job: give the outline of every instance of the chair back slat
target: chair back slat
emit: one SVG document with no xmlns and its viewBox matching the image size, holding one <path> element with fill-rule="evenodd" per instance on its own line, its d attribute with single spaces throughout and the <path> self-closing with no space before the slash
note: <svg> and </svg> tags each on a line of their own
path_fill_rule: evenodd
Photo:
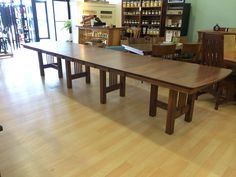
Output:
<svg viewBox="0 0 236 177">
<path fill-rule="evenodd" d="M 205 33 L 203 34 L 202 49 L 202 64 L 211 66 L 222 67 L 223 62 L 224 50 L 224 35 L 222 34 L 211 32 L 213 33 Z"/>
</svg>

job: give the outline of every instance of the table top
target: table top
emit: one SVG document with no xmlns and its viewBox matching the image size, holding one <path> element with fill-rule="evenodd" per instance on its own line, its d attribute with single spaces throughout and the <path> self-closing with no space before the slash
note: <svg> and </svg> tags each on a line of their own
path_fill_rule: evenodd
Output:
<svg viewBox="0 0 236 177">
<path fill-rule="evenodd" d="M 76 44 L 68 42 L 56 42 L 49 41 L 45 42 L 33 43 L 27 44 L 23 44 L 24 47 L 30 49 L 41 52 L 44 52 L 53 55 L 58 56 L 65 59 L 70 59 L 75 60 L 83 64 L 101 69 L 111 70 L 119 72 L 124 72 L 127 76 L 134 77 L 142 78 L 151 82 L 155 84 L 176 90 L 190 93 L 194 92 L 198 89 L 205 86 L 216 82 L 224 78 L 231 73 L 231 70 L 227 69 L 218 68 L 183 62 L 177 61 L 167 60 L 159 58 L 149 56 L 145 57 L 139 55 L 106 49 L 83 45 Z"/>
<path fill-rule="evenodd" d="M 154 44 L 146 43 L 148 44 L 134 44 L 124 45 L 126 44 L 122 45 L 126 50 L 127 50 L 140 55 L 151 55 L 152 51 L 152 45 L 156 45 Z M 176 46 L 176 50 L 178 50 L 182 49 L 182 45 L 184 44 L 181 43 L 177 43 Z M 165 45 L 169 45 L 167 44 L 162 44 Z"/>
</svg>

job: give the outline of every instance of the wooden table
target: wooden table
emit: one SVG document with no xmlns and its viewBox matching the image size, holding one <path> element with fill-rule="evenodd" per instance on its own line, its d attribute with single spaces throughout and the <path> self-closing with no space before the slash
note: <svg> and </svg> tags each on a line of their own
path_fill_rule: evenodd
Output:
<svg viewBox="0 0 236 177">
<path fill-rule="evenodd" d="M 68 84 L 67 86 L 71 87 L 72 79 L 78 78 L 80 76 L 89 78 L 89 67 L 93 67 L 100 70 L 100 102 L 105 105 L 106 101 L 106 95 L 110 92 L 119 89 L 120 91 L 120 96 L 125 96 L 125 77 L 129 77 L 148 82 L 151 84 L 149 111 L 150 116 L 156 116 L 156 108 L 159 107 L 167 110 L 166 133 L 171 134 L 174 132 L 174 127 L 175 119 L 185 113 L 185 121 L 191 122 L 192 118 L 196 93 L 200 90 L 224 78 L 230 74 L 231 70 L 194 64 L 176 61 L 166 60 L 150 57 L 145 57 L 138 55 L 105 49 L 71 43 L 49 42 L 41 42 L 39 43 L 23 44 L 24 47 L 38 52 L 38 56 L 41 75 L 44 75 L 44 68 L 49 67 L 43 64 L 42 59 L 42 53 L 46 53 L 57 57 L 58 61 L 65 58 L 66 68 L 66 75 Z M 70 66 L 71 61 L 77 62 L 87 67 L 87 71 L 85 73 L 72 76 Z M 168 103 L 161 102 L 158 98 L 158 86 L 169 88 L 169 94 Z M 120 83 L 114 82 L 107 86 L 106 81 L 106 72 L 118 74 L 120 77 Z M 59 64 L 59 72 L 60 70 L 61 64 Z"/>
<path fill-rule="evenodd" d="M 141 55 L 151 55 L 152 53 L 152 45 L 154 44 L 131 44 L 127 45 L 122 45 L 126 50 L 131 52 L 134 53 Z M 182 43 L 178 43 L 176 46 L 176 50 L 181 50 L 182 48 Z M 165 45 L 164 43 L 163 45 Z"/>
<path fill-rule="evenodd" d="M 226 66 L 235 70 L 236 70 L 236 51 L 227 51 L 225 52 L 224 53 L 224 62 Z"/>
</svg>

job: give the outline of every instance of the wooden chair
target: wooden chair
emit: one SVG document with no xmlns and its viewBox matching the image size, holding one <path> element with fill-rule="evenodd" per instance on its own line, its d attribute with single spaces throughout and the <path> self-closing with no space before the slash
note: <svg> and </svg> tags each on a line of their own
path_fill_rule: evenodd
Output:
<svg viewBox="0 0 236 177">
<path fill-rule="evenodd" d="M 170 44 L 166 45 L 162 44 L 156 44 L 152 45 L 152 56 L 157 57 L 159 57 L 169 59 L 174 59 L 176 48 L 176 44 Z"/>
<path fill-rule="evenodd" d="M 152 39 L 149 37 L 145 37 L 147 36 L 140 38 L 129 38 L 129 44 L 151 44 L 152 43 Z"/>
<path fill-rule="evenodd" d="M 210 66 L 220 67 L 224 67 L 224 61 L 223 63 L 224 57 L 224 35 L 219 33 L 211 32 L 213 33 L 204 33 L 203 35 L 202 48 L 202 64 Z M 229 98 L 229 94 L 230 92 L 233 96 L 236 92 L 236 77 L 235 79 L 233 75 L 231 75 L 220 82 L 219 82 L 215 84 L 204 90 L 214 95 L 216 98 L 215 109 L 218 110 L 219 105 L 226 101 L 228 101 L 232 98 Z"/>
<path fill-rule="evenodd" d="M 224 47 L 224 35 L 220 33 L 214 32 L 210 32 L 212 33 L 205 33 L 203 34 L 202 49 L 202 64 L 206 65 L 219 67 L 223 67 Z"/>
<path fill-rule="evenodd" d="M 180 54 L 177 58 L 177 60 L 188 62 L 195 63 L 200 63 L 199 60 L 200 46 L 202 45 L 199 43 L 183 43 L 183 47 Z"/>
<path fill-rule="evenodd" d="M 161 43 L 165 41 L 165 37 L 163 37 L 157 36 L 153 38 L 152 42 L 153 44 L 157 44 Z"/>
<path fill-rule="evenodd" d="M 180 36 L 179 42 L 184 44 L 185 43 L 189 43 L 187 36 Z"/>
</svg>

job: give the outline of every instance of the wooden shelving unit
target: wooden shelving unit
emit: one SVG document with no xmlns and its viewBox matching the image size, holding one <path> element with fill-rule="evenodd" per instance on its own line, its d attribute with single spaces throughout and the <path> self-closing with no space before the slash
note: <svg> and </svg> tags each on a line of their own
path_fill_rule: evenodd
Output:
<svg viewBox="0 0 236 177">
<path fill-rule="evenodd" d="M 188 31 L 188 27 L 189 19 L 191 4 L 189 3 L 167 3 L 166 13 L 165 28 L 166 33 L 172 33 L 172 36 L 177 36 L 175 37 L 182 36 L 186 36 Z"/>
<path fill-rule="evenodd" d="M 165 36 L 166 31 L 181 31 L 178 33 L 182 36 L 187 34 L 188 25 L 190 9 L 190 4 L 186 3 L 168 3 L 168 0 L 122 0 L 122 26 L 128 28 L 136 27 L 141 28 L 141 36 L 148 36 L 146 35 L 155 36 Z M 173 24 L 169 25 L 171 19 L 174 24 L 176 21 L 181 21 L 181 26 Z M 177 12 L 179 8 L 183 8 L 181 14 L 173 13 L 177 8 Z"/>
<path fill-rule="evenodd" d="M 122 3 L 122 26 L 127 27 L 125 28 L 134 27 L 140 27 L 141 29 L 141 36 L 152 35 L 150 36 L 156 35 L 157 36 L 165 34 L 161 27 L 161 26 L 165 24 L 162 18 L 163 8 L 163 0 L 152 0 L 148 1 L 142 0 L 123 0 Z"/>
</svg>

